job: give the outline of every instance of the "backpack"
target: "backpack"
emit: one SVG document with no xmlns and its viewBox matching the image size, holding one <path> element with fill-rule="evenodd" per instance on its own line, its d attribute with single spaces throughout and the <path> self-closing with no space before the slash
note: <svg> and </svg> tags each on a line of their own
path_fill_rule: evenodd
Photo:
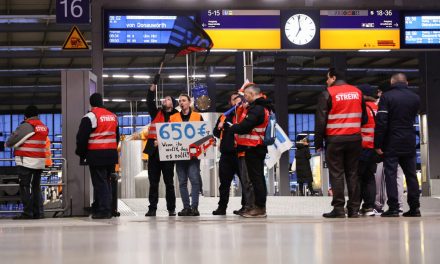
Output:
<svg viewBox="0 0 440 264">
<path fill-rule="evenodd" d="M 274 112 L 270 110 L 268 124 L 266 128 L 264 137 L 263 142 L 264 145 L 267 146 L 272 145 L 275 143 L 276 137 L 276 116 Z"/>
</svg>

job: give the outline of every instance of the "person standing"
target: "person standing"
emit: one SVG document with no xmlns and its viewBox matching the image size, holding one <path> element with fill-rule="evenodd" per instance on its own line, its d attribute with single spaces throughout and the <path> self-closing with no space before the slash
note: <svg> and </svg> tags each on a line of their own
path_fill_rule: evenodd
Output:
<svg viewBox="0 0 440 264">
<path fill-rule="evenodd" d="M 229 133 L 229 128 L 233 121 L 233 116 L 235 115 L 235 111 L 233 111 L 226 116 L 223 114 L 219 117 L 213 131 L 213 135 L 221 140 L 220 143 L 220 152 L 221 154 L 219 164 L 219 172 L 220 184 L 219 189 L 220 197 L 217 209 L 212 212 L 213 215 L 226 215 L 226 211 L 229 200 L 229 196 L 231 183 L 235 175 L 238 175 L 241 180 L 239 169 L 239 162 L 234 140 L 234 135 Z M 241 103 L 241 98 L 238 92 L 234 92 L 230 97 L 229 106 L 234 107 Z M 242 206 L 245 206 L 244 200 L 244 196 L 242 196 Z"/>
<path fill-rule="evenodd" d="M 374 150 L 374 136 L 375 118 L 378 107 L 376 103 L 377 99 L 377 90 L 369 85 L 367 84 L 357 86 L 362 91 L 364 100 L 366 101 L 366 109 L 368 118 L 368 122 L 362 126 L 361 130 L 362 140 L 362 153 L 359 162 L 358 172 L 360 185 L 361 202 L 363 201 L 361 209 L 361 215 L 368 216 L 375 216 L 374 209 L 375 205 L 376 189 L 375 173 L 377 169 L 378 156 Z"/>
<path fill-rule="evenodd" d="M 80 158 L 80 163 L 89 165 L 94 193 L 95 206 L 92 215 L 92 219 L 108 219 L 112 217 L 112 198 L 111 175 L 115 171 L 115 166 L 118 162 L 117 146 L 119 141 L 119 133 L 117 116 L 103 107 L 103 103 L 102 94 L 95 93 L 90 96 L 91 111 L 82 118 L 76 138 L 76 153 Z"/>
<path fill-rule="evenodd" d="M 377 154 L 383 156 L 385 178 L 389 210 L 381 214 L 382 217 L 399 217 L 399 212 L 397 178 L 397 167 L 400 165 L 406 178 L 408 193 L 408 202 L 410 209 L 402 215 L 408 217 L 421 217 L 419 200 L 420 190 L 416 174 L 416 136 L 414 128 L 415 120 L 420 107 L 420 97 L 408 89 L 408 82 L 406 76 L 402 73 L 397 73 L 392 76 L 390 81 L 391 85 L 391 89 L 383 94 L 380 100 L 375 129 L 375 139 L 374 144 Z"/>
<path fill-rule="evenodd" d="M 327 74 L 327 89 L 321 93 L 318 99 L 315 122 L 315 147 L 318 152 L 322 151 L 325 140 L 326 161 L 328 165 L 330 182 L 333 194 L 333 199 L 331 204 L 334 208 L 331 212 L 322 214 L 326 218 L 345 218 L 344 174 L 347 185 L 349 199 L 347 202 L 347 214 L 349 218 L 359 217 L 360 196 L 358 178 L 358 165 L 359 159 L 362 149 L 361 125 L 366 122 L 365 104 L 360 90 L 344 81 L 344 72 L 334 68 L 330 68 Z"/>
<path fill-rule="evenodd" d="M 296 171 L 297 179 L 300 196 L 304 196 L 304 184 L 306 184 L 311 196 L 315 195 L 315 191 L 313 189 L 313 177 L 311 168 L 310 163 L 311 156 L 309 146 L 309 142 L 307 137 L 304 137 L 295 144 L 297 149 L 295 153 Z"/>
<path fill-rule="evenodd" d="M 39 112 L 36 106 L 31 105 L 26 108 L 24 113 L 25 119 L 6 141 L 5 145 L 8 147 L 13 147 L 19 181 L 19 190 L 21 201 L 23 204 L 23 213 L 13 218 L 16 219 L 39 219 L 43 217 L 40 211 L 41 199 L 41 191 L 40 184 L 42 171 L 45 167 L 46 155 L 46 139 L 48 136 L 49 130 L 46 125 L 41 122 L 38 117 Z"/>
<path fill-rule="evenodd" d="M 263 143 L 266 128 L 268 124 L 270 112 L 273 108 L 270 101 L 264 98 L 259 87 L 254 84 L 249 84 L 244 89 L 244 97 L 249 104 L 245 117 L 240 123 L 233 125 L 230 129 L 230 133 L 238 134 L 237 139 L 238 151 L 245 150 L 245 159 L 247 171 L 254 191 L 255 201 L 255 206 L 242 213 L 241 216 L 251 218 L 266 217 L 266 207 L 267 191 L 266 182 L 264 174 L 264 162 L 268 148 Z"/>
<path fill-rule="evenodd" d="M 180 160 L 176 161 L 176 170 L 179 182 L 179 187 L 182 201 L 184 207 L 181 212 L 178 213 L 179 216 L 200 216 L 198 209 L 201 181 L 200 172 L 200 160 L 196 158 L 193 158 L 189 160 Z M 179 104 L 182 111 L 171 115 L 169 122 L 182 122 L 203 121 L 203 117 L 198 113 L 191 110 L 191 98 L 186 94 L 181 94 L 179 97 Z M 190 199 L 187 185 L 188 181 L 188 178 L 191 183 L 191 202 Z"/>
<path fill-rule="evenodd" d="M 160 78 L 160 74 L 157 74 L 154 79 L 153 83 L 150 87 L 147 94 L 147 103 L 148 111 L 152 119 L 148 133 L 148 139 L 144 150 L 144 154 L 148 154 L 148 177 L 150 186 L 149 189 L 149 209 L 145 216 L 156 216 L 157 205 L 158 203 L 160 175 L 162 174 L 166 189 L 166 200 L 169 216 L 175 216 L 176 198 L 174 186 L 174 161 L 160 161 L 158 148 L 156 123 L 168 122 L 170 120 L 170 116 L 179 112 L 174 108 L 177 106 L 177 102 L 170 96 L 166 96 L 162 102 L 162 106 L 159 110 L 156 106 L 155 95 L 157 84 Z"/>
</svg>

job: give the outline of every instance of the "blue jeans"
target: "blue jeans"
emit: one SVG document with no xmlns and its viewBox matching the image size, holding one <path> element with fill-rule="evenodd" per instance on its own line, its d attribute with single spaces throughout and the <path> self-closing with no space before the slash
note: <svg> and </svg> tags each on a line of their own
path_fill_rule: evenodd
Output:
<svg viewBox="0 0 440 264">
<path fill-rule="evenodd" d="M 193 160 L 176 161 L 176 170 L 178 178 L 181 197 L 183 204 L 184 208 L 189 208 L 190 206 L 194 208 L 198 208 L 199 199 L 199 195 L 201 183 L 201 180 L 199 176 L 200 164 L 200 160 L 193 159 Z M 191 183 L 191 191 L 192 205 L 190 205 L 190 201 L 188 189 L 187 184 L 189 179 Z"/>
</svg>

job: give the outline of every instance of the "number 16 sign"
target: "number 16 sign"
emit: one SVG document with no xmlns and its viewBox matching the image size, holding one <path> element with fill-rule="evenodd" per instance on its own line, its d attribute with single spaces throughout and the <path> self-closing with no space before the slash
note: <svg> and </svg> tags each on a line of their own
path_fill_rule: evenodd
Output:
<svg viewBox="0 0 440 264">
<path fill-rule="evenodd" d="M 175 122 L 173 123 L 157 123 L 156 126 L 158 132 L 157 137 L 159 149 L 160 161 L 175 160 L 206 159 L 214 159 L 214 151 L 215 139 L 212 134 L 212 129 L 207 122 Z"/>
</svg>

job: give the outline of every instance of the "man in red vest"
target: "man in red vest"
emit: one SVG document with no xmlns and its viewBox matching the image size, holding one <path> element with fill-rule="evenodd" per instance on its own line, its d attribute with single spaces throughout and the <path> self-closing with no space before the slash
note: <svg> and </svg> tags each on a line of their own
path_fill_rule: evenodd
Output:
<svg viewBox="0 0 440 264">
<path fill-rule="evenodd" d="M 375 175 L 377 167 L 378 156 L 374 149 L 374 139 L 375 117 L 377 112 L 378 106 L 376 102 L 378 97 L 376 89 L 367 84 L 357 86 L 362 91 L 364 99 L 366 103 L 366 110 L 368 118 L 368 122 L 361 127 L 362 143 L 362 148 L 363 148 L 359 163 L 358 173 L 360 185 L 360 191 L 362 206 L 360 211 L 361 215 L 368 216 L 375 216 L 374 210 L 375 204 L 376 188 Z"/>
<path fill-rule="evenodd" d="M 117 147 L 119 140 L 119 133 L 117 116 L 103 107 L 103 100 L 101 94 L 95 93 L 90 96 L 91 111 L 82 118 L 77 135 L 77 144 L 76 153 L 80 158 L 83 164 L 87 163 L 89 166 L 94 193 L 95 207 L 92 214 L 92 219 L 108 219 L 112 217 L 112 190 L 110 178 L 118 161 Z"/>
<path fill-rule="evenodd" d="M 255 198 L 254 207 L 243 212 L 241 215 L 248 218 L 253 218 L 266 217 L 266 207 L 267 189 L 264 174 L 264 162 L 267 151 L 267 146 L 263 144 L 265 132 L 269 119 L 269 114 L 272 109 L 271 102 L 264 98 L 259 87 L 254 84 L 244 87 L 244 96 L 249 105 L 247 109 L 246 116 L 240 123 L 233 125 L 230 129 L 230 133 L 237 134 L 237 151 L 245 151 L 245 160 L 249 178 L 252 184 Z"/>
<path fill-rule="evenodd" d="M 45 168 L 46 152 L 46 141 L 49 131 L 47 127 L 38 119 L 38 108 L 35 106 L 28 106 L 25 111 L 25 119 L 15 131 L 11 135 L 8 139 L 5 145 L 8 147 L 13 147 L 16 165 L 18 166 L 20 197 L 23 204 L 23 213 L 13 218 L 15 219 L 38 219 L 44 217 L 40 214 L 41 192 L 40 183 L 42 170 Z"/>
<path fill-rule="evenodd" d="M 152 120 L 148 132 L 148 139 L 144 150 L 144 154 L 148 154 L 148 177 L 150 186 L 149 189 L 149 209 L 145 216 L 156 216 L 159 193 L 159 184 L 161 171 L 166 188 L 166 199 L 169 216 L 175 216 L 176 199 L 174 185 L 174 161 L 160 161 L 157 140 L 157 136 L 156 123 L 160 123 L 169 122 L 170 116 L 178 112 L 175 108 L 177 103 L 172 96 L 166 96 L 162 102 L 162 107 L 158 110 L 155 100 L 155 93 L 157 88 L 157 84 L 160 78 L 160 74 L 157 74 L 147 93 L 147 103 L 148 111 Z"/>
<path fill-rule="evenodd" d="M 358 163 L 362 148 L 361 125 L 366 123 L 366 117 L 365 104 L 362 93 L 358 88 L 348 84 L 344 81 L 344 72 L 331 67 L 327 74 L 327 82 L 328 88 L 319 96 L 318 101 L 315 120 L 315 147 L 319 153 L 323 148 L 325 139 L 326 161 L 328 165 L 330 182 L 333 193 L 332 205 L 334 208 L 331 212 L 323 214 L 323 217 L 330 218 L 345 218 L 344 174 L 347 184 L 349 199 L 347 203 L 347 214 L 349 218 L 359 217 L 360 196 L 358 178 Z"/>
</svg>

